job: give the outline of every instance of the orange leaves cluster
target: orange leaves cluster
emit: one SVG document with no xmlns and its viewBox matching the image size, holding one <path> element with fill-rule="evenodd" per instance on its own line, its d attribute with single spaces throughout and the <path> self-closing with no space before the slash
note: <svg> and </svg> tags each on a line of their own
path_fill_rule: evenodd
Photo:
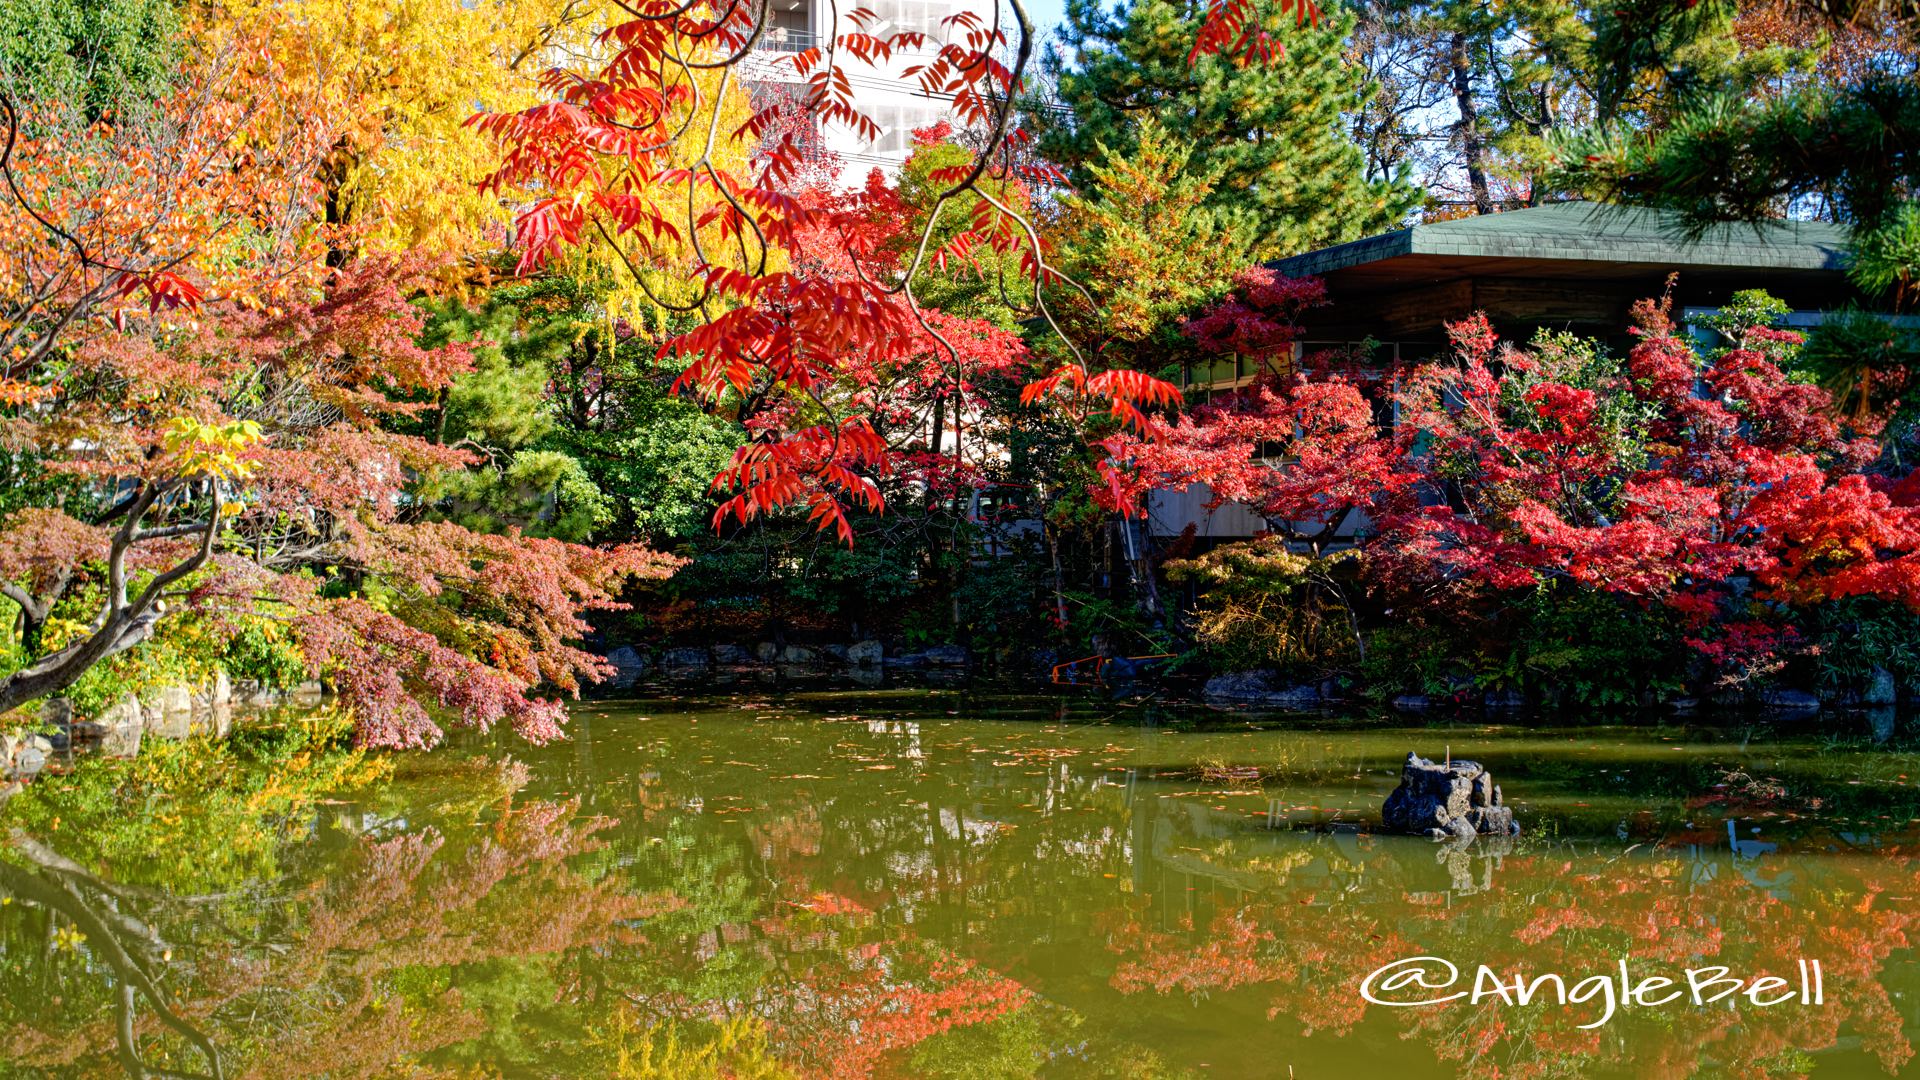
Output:
<svg viewBox="0 0 1920 1080">
<path fill-rule="evenodd" d="M 1822 489 L 1812 477 L 1795 477 L 1755 500 L 1753 519 L 1766 529 L 1778 561 L 1759 570 L 1759 580 L 1781 598 L 1799 604 L 1813 604 L 1831 598 L 1865 595 L 1892 599 L 1920 612 L 1920 507 L 1898 504 L 1884 483 L 1877 486 L 1867 476 L 1846 476 Z"/>
<path fill-rule="evenodd" d="M 105 530 L 79 521 L 56 509 L 24 508 L 0 522 L 0 580 L 27 578 L 37 585 L 41 579 L 68 572 L 78 563 L 97 556 L 105 550 Z"/>
<path fill-rule="evenodd" d="M 737 449 L 730 464 L 712 481 L 716 492 L 742 491 L 720 505 L 713 516 L 716 529 L 731 514 L 743 525 L 776 507 L 803 503 L 809 508 L 809 518 L 821 531 L 831 527 L 842 542 L 852 543 L 852 528 L 839 497 L 841 492 L 871 512 L 879 513 L 885 505 L 878 487 L 870 477 L 855 470 L 863 466 L 883 476 L 892 461 L 887 447 L 864 418 L 855 417 L 838 426 L 824 425 L 800 430 L 776 442 L 751 442 Z"/>
</svg>

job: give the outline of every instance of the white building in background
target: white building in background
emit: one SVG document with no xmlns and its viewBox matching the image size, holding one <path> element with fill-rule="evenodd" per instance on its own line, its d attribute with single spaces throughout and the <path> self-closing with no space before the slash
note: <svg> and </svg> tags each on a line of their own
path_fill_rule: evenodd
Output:
<svg viewBox="0 0 1920 1080">
<path fill-rule="evenodd" d="M 760 54 L 742 70 L 750 84 L 788 84 L 796 95 L 805 90 L 792 62 L 783 58 L 832 41 L 837 6 L 838 34 L 860 31 L 850 16 L 862 8 L 875 16 L 863 29 L 876 37 L 917 30 L 934 41 L 961 40 L 966 29 L 945 24 L 945 20 L 963 11 L 972 11 L 990 28 L 997 0 L 836 0 L 773 0 L 770 24 L 759 45 Z M 896 50 L 889 59 L 870 65 L 842 51 L 839 61 L 852 87 L 855 107 L 880 127 L 880 138 L 870 139 L 851 127 L 831 122 L 822 133 L 826 148 L 843 160 L 841 183 L 849 187 L 860 186 L 874 166 L 891 175 L 912 151 L 912 130 L 933 125 L 944 119 L 955 122 L 949 96 L 929 97 L 922 92 L 918 80 L 904 73 L 913 66 L 929 62 L 938 46 L 931 43 L 926 49 Z"/>
</svg>

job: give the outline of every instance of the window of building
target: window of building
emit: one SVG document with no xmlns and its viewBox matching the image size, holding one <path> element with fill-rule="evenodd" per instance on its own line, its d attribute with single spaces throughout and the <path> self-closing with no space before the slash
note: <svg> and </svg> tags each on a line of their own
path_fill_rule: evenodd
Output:
<svg viewBox="0 0 1920 1080">
<path fill-rule="evenodd" d="M 945 28 L 942 24 L 953 12 L 952 4 L 927 2 L 927 0 L 857 0 L 851 8 L 863 8 L 873 13 L 877 20 L 868 25 L 867 33 L 884 34 L 918 31 L 940 40 L 945 41 Z"/>
</svg>

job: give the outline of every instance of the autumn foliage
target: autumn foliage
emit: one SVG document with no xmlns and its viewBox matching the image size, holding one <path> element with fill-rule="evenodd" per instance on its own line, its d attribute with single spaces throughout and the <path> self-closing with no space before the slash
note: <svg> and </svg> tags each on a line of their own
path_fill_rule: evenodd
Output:
<svg viewBox="0 0 1920 1080">
<path fill-rule="evenodd" d="M 839 407 L 832 389 L 841 381 L 924 357 L 947 368 L 956 409 L 965 409 L 966 348 L 915 302 L 912 287 L 925 267 L 975 264 L 985 249 L 1015 259 L 1026 281 L 1013 283 L 1037 314 L 1047 315 L 1043 287 L 1062 277 L 1012 191 L 1030 179 L 1058 179 L 1012 152 L 1026 141 L 1011 119 L 1034 37 L 1020 7 L 1010 28 L 964 12 L 945 20 L 945 44 L 918 32 L 868 33 L 872 12 L 853 11 L 851 32 L 783 60 L 808 90 L 797 106 L 816 124 L 838 123 L 873 138 L 879 129 L 853 106 L 846 59 L 867 62 L 910 48 L 929 57 L 908 72 L 928 94 L 950 95 L 958 122 L 986 136 L 986 148 L 967 162 L 933 169 L 922 234 L 901 243 L 876 234 L 873 201 L 792 189 L 810 165 L 790 125 L 795 102 L 776 101 L 737 126 L 722 131 L 714 99 L 691 78 L 690 50 L 723 64 L 748 53 L 763 32 L 764 12 L 751 4 L 712 12 L 657 3 L 631 9 L 636 17 L 605 31 L 612 56 L 593 78 L 555 70 L 546 81 L 552 101 L 525 110 L 476 116 L 474 126 L 500 140 L 504 162 L 487 182 L 496 189 L 527 188 L 545 192 L 518 220 L 524 271 L 548 264 L 585 245 L 619 238 L 636 246 L 627 266 L 636 280 L 670 269 L 693 286 L 684 300 L 655 299 L 700 317 L 696 326 L 665 341 L 660 352 L 688 363 L 677 387 L 719 407 L 807 416 L 808 422 L 765 423 L 715 482 L 729 499 L 722 512 L 742 522 L 777 508 L 801 506 L 819 526 L 850 542 L 849 505 L 876 512 L 885 505 L 874 479 L 895 468 L 897 451 L 865 415 Z M 1077 361 L 1050 373 L 1030 390 L 1030 400 L 1059 399 L 1078 416 L 1097 410 L 1138 425 L 1140 405 L 1173 401 L 1175 388 L 1142 372 L 1092 369 Z M 1245 3 L 1218 4 L 1198 47 L 1259 51 L 1266 33 L 1245 25 Z M 762 140 L 776 136 L 744 169 L 726 167 L 719 154 L 730 141 Z M 709 132 L 691 162 L 671 150 L 673 134 L 696 120 Z M 944 207 L 953 202 L 970 216 L 966 229 L 931 244 Z M 844 250 L 822 253 L 822 239 Z"/>
<path fill-rule="evenodd" d="M 369 744 L 430 745 L 441 733 L 428 708 L 477 728 L 504 721 L 533 740 L 558 736 L 561 706 L 539 694 L 574 691 L 605 668 L 579 647 L 585 609 L 612 604 L 626 579 L 665 574 L 674 560 L 636 546 L 603 550 L 517 536 L 476 533 L 435 517 L 418 496 L 422 479 L 480 464 L 476 454 L 406 430 L 406 422 L 473 365 L 465 344 L 420 345 L 426 314 L 412 299 L 444 279 L 445 259 L 410 251 L 335 257 L 369 239 L 351 225 L 319 226 L 325 154 L 337 135 L 324 85 L 304 84 L 311 96 L 276 93 L 270 40 L 239 31 L 197 61 L 172 94 L 113 121 L 87 121 L 55 102 L 9 102 L 6 170 L 13 197 L 0 212 L 0 329 L 7 351 L 5 440 L 17 502 L 0 519 L 6 594 L 23 612 L 27 657 L 0 685 L 0 710 L 68 688 L 95 665 L 147 642 L 170 611 L 225 625 L 276 625 L 303 647 L 310 674 L 334 679 Z M 47 635 L 57 605 L 78 614 Z"/>
<path fill-rule="evenodd" d="M 1500 341 L 1483 315 L 1452 324 L 1450 354 L 1397 372 L 1368 367 L 1364 358 L 1327 354 L 1304 358 L 1296 375 L 1273 375 L 1176 418 L 1152 416 L 1143 434 L 1109 438 L 1110 482 L 1095 494 L 1118 512 L 1138 512 L 1152 489 L 1206 483 L 1217 500 L 1248 503 L 1294 541 L 1324 546 L 1343 522 L 1365 555 L 1366 579 L 1381 593 L 1442 605 L 1556 582 L 1670 609 L 1697 631 L 1698 647 L 1710 655 L 1743 634 L 1763 653 L 1787 643 L 1773 620 L 1746 610 L 1741 591 L 1797 608 L 1845 597 L 1870 597 L 1920 609 L 1920 518 L 1914 506 L 1914 481 L 1873 470 L 1880 446 L 1836 420 L 1828 393 L 1785 372 L 1800 335 L 1757 325 L 1742 332 L 1738 346 L 1703 354 L 1674 327 L 1664 301 L 1635 305 L 1637 342 L 1623 359 L 1569 335 L 1543 334 L 1524 348 Z M 1187 324 L 1186 332 L 1206 348 L 1271 354 L 1293 340 L 1291 313 L 1318 295 L 1311 285 L 1253 276 L 1234 297 Z"/>
</svg>

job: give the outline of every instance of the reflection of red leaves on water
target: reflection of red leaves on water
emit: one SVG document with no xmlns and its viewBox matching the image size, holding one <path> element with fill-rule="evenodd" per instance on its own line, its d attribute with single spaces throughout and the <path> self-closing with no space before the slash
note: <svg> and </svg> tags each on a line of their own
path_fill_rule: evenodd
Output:
<svg viewBox="0 0 1920 1080">
<path fill-rule="evenodd" d="M 1148 900 L 1096 916 L 1095 927 L 1106 934 L 1109 950 L 1139 956 L 1118 966 L 1109 983 L 1122 993 L 1180 991 L 1195 995 L 1258 983 L 1280 983 L 1268 1017 L 1285 1012 L 1306 1023 L 1308 1035 L 1319 1028 L 1343 1035 L 1364 1013 L 1364 1003 L 1351 995 L 1328 995 L 1317 987 L 1301 986 L 1304 974 L 1325 964 L 1373 958 L 1376 967 L 1406 953 L 1409 942 L 1387 924 L 1353 908 L 1299 912 L 1297 905 L 1257 904 L 1221 909 L 1210 922 L 1206 941 L 1197 946 L 1185 945 L 1193 937 L 1191 916 L 1183 912 L 1170 932 L 1148 929 L 1145 916 Z"/>
<path fill-rule="evenodd" d="M 1514 933 L 1515 938 L 1524 944 L 1535 944 L 1565 929 L 1595 929 L 1604 925 L 1600 917 L 1591 911 L 1574 907 L 1540 907 L 1536 906 L 1531 920 Z"/>
<path fill-rule="evenodd" d="M 620 923 L 679 907 L 682 902 L 673 896 L 647 897 L 628 894 L 614 878 L 589 881 L 566 867 L 563 860 L 600 846 L 592 835 L 611 824 L 604 819 L 576 819 L 578 799 L 537 803 L 504 813 L 486 836 L 466 846 L 457 859 L 439 857 L 445 839 L 433 829 L 360 848 L 357 870 L 342 887 L 318 893 L 306 917 L 307 931 L 290 959 L 303 975 L 341 966 L 365 973 L 406 965 L 449 965 L 527 953 L 550 953 L 635 935 L 610 929 Z M 275 978 L 285 981 L 292 973 L 281 968 Z"/>
<path fill-rule="evenodd" d="M 806 901 L 780 901 L 783 903 L 802 908 L 816 915 L 838 915 L 863 916 L 871 914 L 870 909 L 847 897 L 833 893 L 819 892 Z"/>
<path fill-rule="evenodd" d="M 485 1033 L 490 1025 L 454 990 L 404 1002 L 390 991 L 395 973 L 603 947 L 612 942 L 641 940 L 631 922 L 684 905 L 677 896 L 632 894 L 616 878 L 581 875 L 566 860 L 601 846 L 595 834 L 612 822 L 579 816 L 577 799 L 507 808 L 491 826 L 459 844 L 431 828 L 381 841 L 359 840 L 331 880 L 304 892 L 297 919 L 250 928 L 264 945 L 243 941 L 208 942 L 198 947 L 193 965 L 173 968 L 167 991 L 177 1013 L 209 1034 L 228 1056 L 227 1075 L 252 1080 L 370 1076 L 429 1052 Z M 36 1066 L 78 1066 L 84 1075 L 119 1075 L 112 1019 L 76 1011 L 0 1032 L 0 1059 Z M 211 935 L 205 909 L 189 904 L 155 914 L 155 931 L 175 940 Z M 133 1017 L 134 1035 L 144 1041 L 168 1032 L 148 1009 Z M 324 1008 L 287 1007 L 291 991 L 328 1003 Z"/>
<path fill-rule="evenodd" d="M 1726 1078 L 1781 1080 L 1785 1055 L 1834 1045 L 1846 1027 L 1892 1073 L 1915 1055 L 1879 976 L 1891 951 L 1907 947 L 1920 907 L 1889 906 L 1883 896 L 1920 896 L 1920 866 L 1915 845 L 1882 846 L 1870 857 L 1789 863 L 1781 858 L 1729 863 L 1723 832 L 1718 863 L 1695 863 L 1680 849 L 1656 850 L 1652 859 L 1504 857 L 1486 891 L 1412 892 L 1398 886 L 1389 860 L 1376 860 L 1343 895 L 1321 891 L 1332 904 L 1303 908 L 1296 895 L 1248 905 L 1210 896 L 1217 909 L 1203 934 L 1185 912 L 1159 912 L 1149 896 L 1101 913 L 1094 925 L 1121 960 L 1109 983 L 1122 993 L 1221 993 L 1249 986 L 1272 992 L 1270 1015 L 1289 1014 L 1313 1032 L 1347 1034 L 1371 1007 L 1356 992 L 1366 974 L 1403 956 L 1447 956 L 1460 964 L 1462 981 L 1447 992 L 1470 988 L 1482 962 L 1506 982 L 1556 971 L 1571 984 L 1591 975 L 1614 973 L 1623 955 L 1638 979 L 1659 974 L 1685 982 L 1681 969 L 1725 965 L 1738 977 L 1777 976 L 1798 989 L 1798 959 L 1819 959 L 1824 972 L 1825 1007 L 1713 1008 L 1630 1009 L 1616 1014 L 1612 1028 L 1632 1027 L 1625 1039 L 1577 1027 L 1601 1017 L 1599 1002 L 1560 1007 L 1546 988 L 1546 1006 L 1504 1007 L 1497 1002 L 1390 1010 L 1404 1037 L 1419 1039 L 1466 1074 L 1501 1080 L 1537 1080 L 1628 1068 L 1644 1080 L 1684 1080 L 1712 1059 Z"/>
<path fill-rule="evenodd" d="M 816 1018 L 834 1018 L 821 1029 L 808 1030 L 808 1045 L 796 1054 L 812 1075 L 840 1080 L 864 1080 L 896 1053 L 950 1028 L 988 1022 L 1025 1003 L 1030 993 L 1017 983 L 989 971 L 975 971 L 972 962 L 942 957 L 933 960 L 917 985 L 903 983 L 876 957 L 870 962 L 853 962 L 844 976 L 826 985 L 816 982 L 801 993 L 818 995 Z M 811 1025 L 787 1025 L 780 1033 L 788 1036 Z"/>
<path fill-rule="evenodd" d="M 1168 947 L 1192 937 L 1192 915 L 1184 913 L 1172 932 L 1147 931 L 1138 916 L 1123 920 L 1105 919 L 1109 948 L 1115 951 L 1137 950 L 1145 954 L 1141 960 L 1120 963 L 1109 983 L 1124 994 L 1150 988 L 1162 994 L 1177 989 L 1190 994 L 1213 989 L 1225 990 L 1246 983 L 1267 981 L 1281 977 L 1282 965 L 1254 954 L 1272 944 L 1274 933 L 1251 922 L 1248 909 L 1220 912 L 1210 923 L 1207 942 L 1195 948 Z"/>
<path fill-rule="evenodd" d="M 903 928 L 888 928 L 885 939 L 852 946 L 843 942 L 781 987 L 764 1009 L 772 1043 L 808 1077 L 820 1080 L 860 1080 L 897 1074 L 903 1053 L 935 1035 L 955 1027 L 990 1022 L 1025 1003 L 1031 995 L 1020 983 L 957 957 L 938 946 L 914 938 Z M 825 936 L 803 924 L 816 922 L 803 916 L 795 920 L 767 920 L 759 924 L 763 932 L 809 948 L 819 948 Z"/>
<path fill-rule="evenodd" d="M 816 811 L 810 806 L 804 806 L 795 812 L 765 824 L 750 824 L 746 830 L 749 840 L 762 856 L 777 863 L 784 863 L 796 857 L 803 858 L 817 856 L 821 851 L 824 829 Z"/>
<path fill-rule="evenodd" d="M 744 924 L 725 923 L 694 941 L 681 966 L 693 971 L 718 955 L 720 938 L 735 949 L 756 954 L 781 973 L 738 996 L 722 1000 L 686 997 L 676 992 L 649 994 L 628 990 L 625 997 L 656 1021 L 717 1021 L 749 1013 L 765 1026 L 773 1051 L 807 1080 L 872 1080 L 912 1076 L 906 1058 L 927 1039 L 954 1028 L 991 1022 L 1024 1005 L 1032 996 L 1022 984 L 916 935 L 909 926 L 874 916 L 885 901 L 876 895 L 848 896 L 851 886 L 820 888 L 818 884 L 795 900 L 779 899 L 771 911 Z"/>
</svg>

